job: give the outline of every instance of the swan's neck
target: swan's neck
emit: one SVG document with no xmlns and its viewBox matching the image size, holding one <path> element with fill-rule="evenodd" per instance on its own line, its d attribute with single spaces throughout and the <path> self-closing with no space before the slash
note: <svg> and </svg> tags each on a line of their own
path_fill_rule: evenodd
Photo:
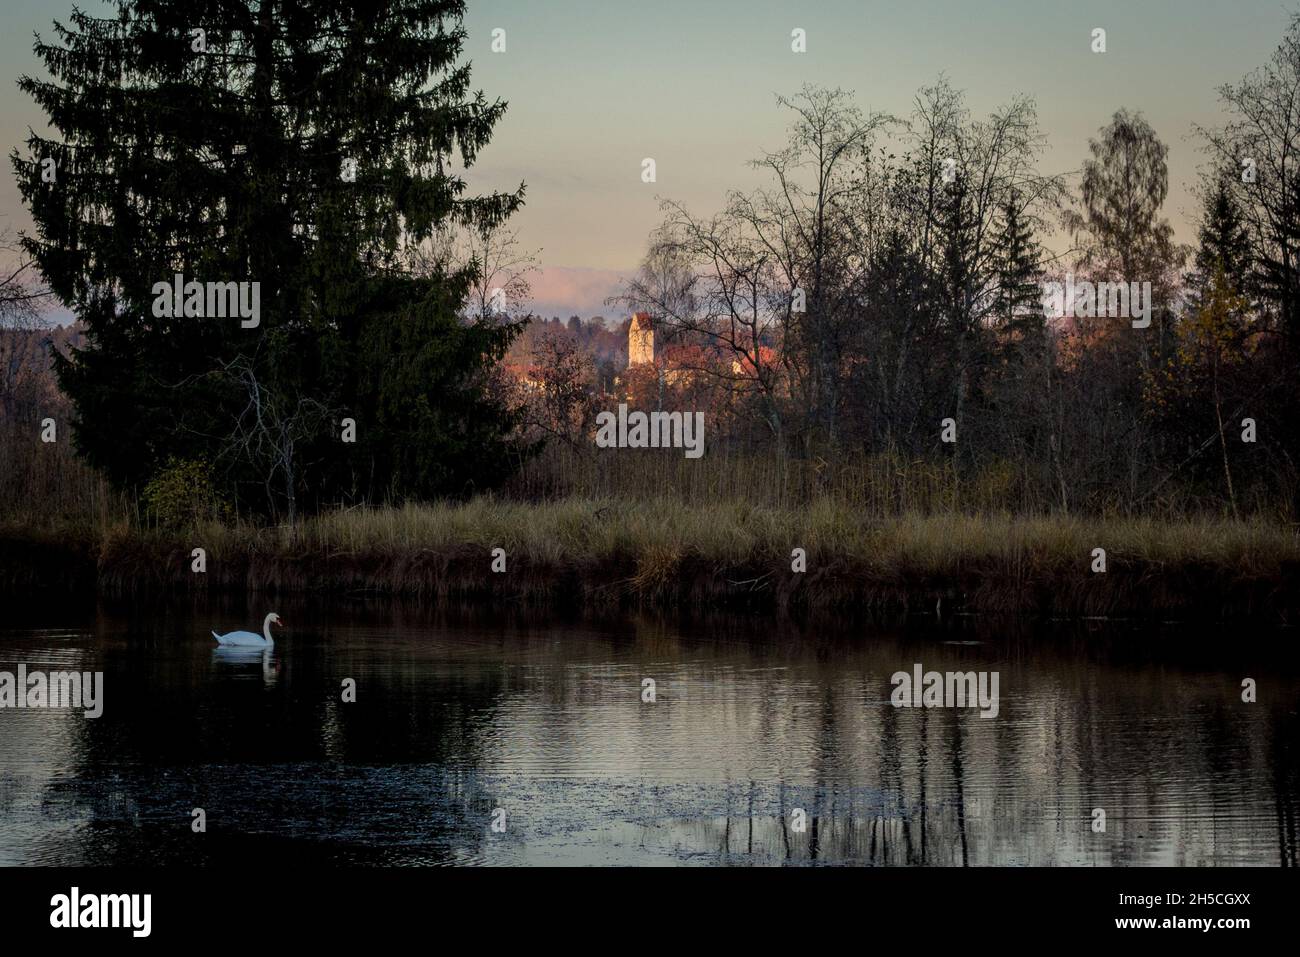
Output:
<svg viewBox="0 0 1300 957">
<path fill-rule="evenodd" d="M 264 637 L 268 643 L 273 644 L 273 639 L 270 630 L 273 613 L 272 614 L 268 614 L 264 621 Z"/>
</svg>

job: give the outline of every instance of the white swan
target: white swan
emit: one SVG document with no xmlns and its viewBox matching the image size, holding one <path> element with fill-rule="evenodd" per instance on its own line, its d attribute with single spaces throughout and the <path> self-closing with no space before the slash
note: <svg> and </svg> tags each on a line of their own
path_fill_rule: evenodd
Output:
<svg viewBox="0 0 1300 957">
<path fill-rule="evenodd" d="M 272 612 L 267 615 L 264 621 L 264 627 L 263 636 L 247 631 L 234 631 L 224 635 L 219 635 L 213 630 L 212 635 L 221 646 L 244 647 L 269 647 L 275 645 L 270 633 L 270 624 L 283 625 L 277 613 Z"/>
</svg>

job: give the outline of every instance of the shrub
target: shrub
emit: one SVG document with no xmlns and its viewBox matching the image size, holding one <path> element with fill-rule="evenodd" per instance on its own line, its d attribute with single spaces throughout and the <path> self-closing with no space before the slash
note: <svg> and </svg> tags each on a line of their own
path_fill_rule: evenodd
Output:
<svg viewBox="0 0 1300 957">
<path fill-rule="evenodd" d="M 143 502 L 148 516 L 159 524 L 168 527 L 184 527 L 211 520 L 222 520 L 230 517 L 231 507 L 216 491 L 210 464 L 199 460 L 179 460 L 174 457 L 150 479 L 143 492 Z"/>
</svg>

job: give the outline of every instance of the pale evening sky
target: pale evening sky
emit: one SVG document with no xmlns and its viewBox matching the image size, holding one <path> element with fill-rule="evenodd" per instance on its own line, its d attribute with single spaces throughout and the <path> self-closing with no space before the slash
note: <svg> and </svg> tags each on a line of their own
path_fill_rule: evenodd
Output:
<svg viewBox="0 0 1300 957">
<path fill-rule="evenodd" d="M 1281 0 L 1141 0 L 997 0 L 878 0 L 654 0 L 469 0 L 466 54 L 473 62 L 475 87 L 509 102 L 509 111 L 469 178 L 480 191 L 527 182 L 527 205 L 514 222 L 525 248 L 539 249 L 544 272 L 534 279 L 534 306 L 542 314 L 615 314 L 601 303 L 642 257 L 648 232 L 659 222 L 658 198 L 681 200 L 698 214 L 718 209 L 728 189 L 757 185 L 746 161 L 783 143 L 785 121 L 773 98 L 808 83 L 852 89 L 861 108 L 906 115 L 916 91 L 944 72 L 980 115 L 1020 92 L 1034 96 L 1050 146 L 1042 167 L 1055 173 L 1076 170 L 1087 152 L 1087 142 L 1120 106 L 1141 110 L 1170 148 L 1170 197 L 1165 210 L 1183 242 L 1192 240 L 1196 210 L 1192 189 L 1202 157 L 1192 126 L 1222 121 L 1216 89 L 1268 61 L 1296 6 Z M 49 36 L 51 20 L 71 11 L 65 0 L 7 0 L 0 14 L 0 51 L 9 91 L 0 104 L 0 136 L 5 152 L 22 141 L 28 126 L 44 127 L 40 112 L 13 84 L 20 73 L 41 70 L 31 50 L 33 31 Z M 0 223 L 22 228 L 29 223 L 8 167 L 0 182 Z M 1099 55 L 1089 49 L 1094 27 L 1107 29 L 1108 51 Z M 808 52 L 791 53 L 790 32 L 798 26 L 807 32 Z M 656 159 L 657 183 L 644 184 L 640 176 L 643 157 Z M 506 53 L 490 53 L 492 29 L 506 30 Z M 84 8 L 98 13 L 108 5 L 88 0 Z"/>
</svg>

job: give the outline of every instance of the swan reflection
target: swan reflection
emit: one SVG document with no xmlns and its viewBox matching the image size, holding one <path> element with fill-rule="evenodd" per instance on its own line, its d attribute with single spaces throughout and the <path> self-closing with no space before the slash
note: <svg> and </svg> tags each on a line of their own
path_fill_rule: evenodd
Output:
<svg viewBox="0 0 1300 957">
<path fill-rule="evenodd" d="M 279 676 L 279 661 L 275 659 L 270 649 L 260 649 L 255 647 L 221 646 L 213 649 L 212 658 L 214 664 L 239 670 L 242 675 L 253 676 L 253 669 L 260 664 L 262 681 L 269 688 L 275 686 Z"/>
</svg>

